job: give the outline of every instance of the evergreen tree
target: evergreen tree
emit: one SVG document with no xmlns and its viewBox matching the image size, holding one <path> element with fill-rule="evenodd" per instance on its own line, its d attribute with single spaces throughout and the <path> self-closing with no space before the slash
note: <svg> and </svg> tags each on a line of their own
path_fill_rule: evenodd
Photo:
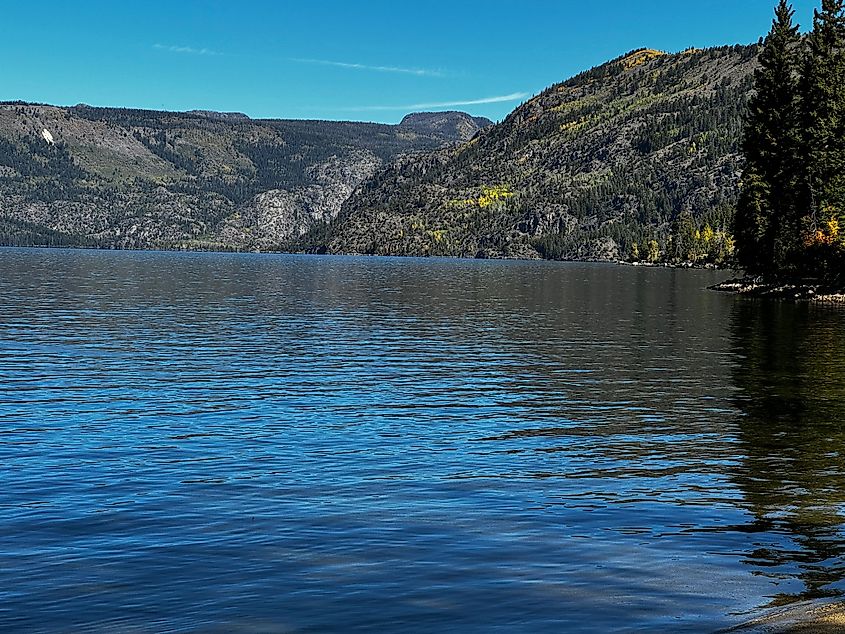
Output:
<svg viewBox="0 0 845 634">
<path fill-rule="evenodd" d="M 786 0 L 780 0 L 775 12 L 772 28 L 765 40 L 759 57 L 760 67 L 755 73 L 755 91 L 750 101 L 743 144 L 746 162 L 735 223 L 739 262 L 750 271 L 757 273 L 770 273 L 784 270 L 801 245 L 796 239 L 799 211 L 797 196 L 801 171 L 799 156 L 800 141 L 798 83 L 796 51 L 800 38 L 797 25 L 793 24 L 794 11 Z"/>
<path fill-rule="evenodd" d="M 815 12 L 813 30 L 808 39 L 808 46 L 804 61 L 802 82 L 803 154 L 806 171 L 802 202 L 805 210 L 802 229 L 805 239 L 815 246 L 841 246 L 838 227 L 845 225 L 845 49 L 845 0 L 822 0 L 821 10 Z"/>
<path fill-rule="evenodd" d="M 764 252 L 763 248 L 765 235 L 767 234 L 770 218 L 768 203 L 770 199 L 770 192 L 767 184 L 760 175 L 759 171 L 746 150 L 747 163 L 742 176 L 741 187 L 734 223 L 734 234 L 737 246 L 736 255 L 738 263 L 750 273 L 758 274 L 768 272 L 771 266 L 771 260 Z M 746 140 L 750 135 L 746 131 Z"/>
</svg>

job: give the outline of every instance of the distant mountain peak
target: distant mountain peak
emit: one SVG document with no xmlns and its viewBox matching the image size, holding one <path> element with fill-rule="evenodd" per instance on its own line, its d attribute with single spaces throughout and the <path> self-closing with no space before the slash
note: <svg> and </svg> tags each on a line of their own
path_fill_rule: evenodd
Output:
<svg viewBox="0 0 845 634">
<path fill-rule="evenodd" d="M 495 124 L 485 117 L 475 117 L 464 112 L 456 111 L 443 111 L 439 112 L 419 112 L 407 114 L 398 126 L 420 134 L 434 135 L 449 139 L 469 140 L 479 131 Z"/>
</svg>

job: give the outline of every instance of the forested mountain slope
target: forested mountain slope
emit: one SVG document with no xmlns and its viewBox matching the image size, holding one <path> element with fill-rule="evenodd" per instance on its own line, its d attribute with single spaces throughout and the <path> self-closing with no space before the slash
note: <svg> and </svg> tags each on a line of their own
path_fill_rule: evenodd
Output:
<svg viewBox="0 0 845 634">
<path fill-rule="evenodd" d="M 24 103 L 0 103 L 0 245 L 68 245 L 125 248 L 274 249 L 311 228 L 316 222 L 331 220 L 357 185 L 399 156 L 469 139 L 487 122 L 462 113 L 437 114 L 434 124 L 422 114 L 398 126 L 346 122 L 253 120 L 241 114 L 198 111 L 182 113 L 77 106 L 68 108 Z"/>
<path fill-rule="evenodd" d="M 502 122 L 459 146 L 399 160 L 362 185 L 344 205 L 340 215 L 322 232 L 312 234 L 310 247 L 340 253 L 490 257 L 543 257 L 561 259 L 615 259 L 619 258 L 717 260 L 727 258 L 732 247 L 729 233 L 741 169 L 740 145 L 746 101 L 751 90 L 758 45 L 684 51 L 673 55 L 643 48 L 552 87 L 522 105 Z"/>
</svg>

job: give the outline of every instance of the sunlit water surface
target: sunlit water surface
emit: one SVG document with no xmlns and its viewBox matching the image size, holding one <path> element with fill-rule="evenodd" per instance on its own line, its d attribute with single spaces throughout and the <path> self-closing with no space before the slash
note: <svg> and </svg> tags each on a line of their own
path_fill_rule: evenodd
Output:
<svg viewBox="0 0 845 634">
<path fill-rule="evenodd" d="M 23 250 L 0 250 L 0 630 L 177 631 L 403 630 L 434 631 L 715 631 L 791 601 L 839 595 L 845 579 L 845 311 L 749 301 L 704 290 L 725 274 L 582 264 Z"/>
</svg>

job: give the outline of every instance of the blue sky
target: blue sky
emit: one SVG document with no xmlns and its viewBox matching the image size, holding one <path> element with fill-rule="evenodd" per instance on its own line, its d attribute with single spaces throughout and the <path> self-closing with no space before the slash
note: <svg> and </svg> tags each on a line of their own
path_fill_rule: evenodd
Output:
<svg viewBox="0 0 845 634">
<path fill-rule="evenodd" d="M 768 30 L 775 0 L 636 1 L 624 0 L 419 0 L 415 2 L 376 0 L 329 0 L 125 1 L 27 2 L 0 0 L 0 99 L 34 101 L 65 105 L 80 103 L 173 110 L 204 109 L 245 112 L 252 117 L 342 119 L 394 122 L 413 110 L 459 109 L 499 120 L 522 101 L 551 84 L 640 46 L 672 51 L 695 47 L 752 42 Z M 809 26 L 816 0 L 795 1 L 796 15 L 804 30 Z"/>
</svg>

